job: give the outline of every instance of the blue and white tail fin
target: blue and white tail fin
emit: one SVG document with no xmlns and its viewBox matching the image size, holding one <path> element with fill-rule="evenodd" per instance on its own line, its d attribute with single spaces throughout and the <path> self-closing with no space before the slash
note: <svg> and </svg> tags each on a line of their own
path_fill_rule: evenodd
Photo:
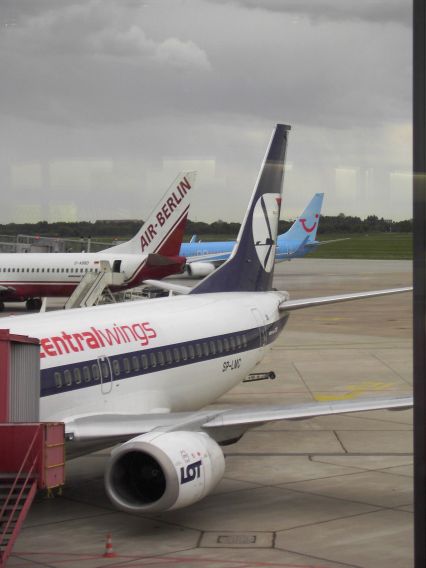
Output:
<svg viewBox="0 0 426 568">
<path fill-rule="evenodd" d="M 323 201 L 324 193 L 316 193 L 301 215 L 296 219 L 287 232 L 278 237 L 278 242 L 282 239 L 295 241 L 306 242 L 306 244 L 315 241 L 318 228 L 322 205 Z"/>
<path fill-rule="evenodd" d="M 196 172 L 182 172 L 175 179 L 169 187 L 138 232 L 133 238 L 126 242 L 102 251 L 114 254 L 151 254 L 155 253 L 165 256 L 178 256 L 181 246 L 196 176 Z"/>
<path fill-rule="evenodd" d="M 288 133 L 290 126 L 278 124 L 274 131 L 269 145 L 243 222 L 237 240 L 235 248 L 227 262 L 192 289 L 191 294 L 217 292 L 246 291 L 266 291 L 272 289 L 272 283 L 278 224 L 280 213 L 282 186 Z"/>
</svg>

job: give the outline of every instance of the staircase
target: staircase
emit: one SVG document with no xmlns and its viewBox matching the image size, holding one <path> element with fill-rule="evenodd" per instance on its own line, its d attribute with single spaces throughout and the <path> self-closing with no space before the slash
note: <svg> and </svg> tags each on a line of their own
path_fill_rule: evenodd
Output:
<svg viewBox="0 0 426 568">
<path fill-rule="evenodd" d="M 52 489 L 62 486 L 64 482 L 64 425 L 60 423 L 42 423 L 28 424 L 0 424 L 0 568 L 4 568 L 38 489 Z"/>
<path fill-rule="evenodd" d="M 120 273 L 112 272 L 109 261 L 100 261 L 100 272 L 87 272 L 69 298 L 65 304 L 64 309 L 70 309 L 78 307 L 88 307 L 97 304 L 101 298 L 106 288 L 112 285 L 118 286 L 124 283 L 124 275 Z"/>
<path fill-rule="evenodd" d="M 4 568 L 8 557 L 12 549 L 13 545 L 19 534 L 22 525 L 36 493 L 37 489 L 37 465 L 38 457 L 36 452 L 37 446 L 40 442 L 41 432 L 40 428 L 36 428 L 28 446 L 20 468 L 17 473 L 7 472 L 1 472 L 0 478 L 0 568 Z"/>
<path fill-rule="evenodd" d="M 0 568 L 3 568 L 15 542 L 33 500 L 36 494 L 37 488 L 37 481 L 35 477 L 27 474 L 0 474 L 0 506 L 1 510 L 0 517 Z"/>
</svg>

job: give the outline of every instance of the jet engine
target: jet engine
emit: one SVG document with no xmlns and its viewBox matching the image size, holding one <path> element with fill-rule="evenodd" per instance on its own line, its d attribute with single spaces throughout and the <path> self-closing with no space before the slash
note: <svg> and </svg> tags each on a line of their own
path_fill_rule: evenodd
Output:
<svg viewBox="0 0 426 568">
<path fill-rule="evenodd" d="M 206 262 L 194 262 L 192 263 L 186 264 L 184 272 L 190 277 L 195 278 L 203 278 L 215 271 L 216 267 L 212 263 Z"/>
<path fill-rule="evenodd" d="M 185 507 L 198 501 L 210 493 L 223 476 L 225 468 L 225 462 L 223 452 L 217 443 L 205 433 L 177 431 L 166 433 L 150 433 L 139 436 L 121 445 L 113 451 L 105 472 L 105 485 L 107 493 L 114 505 L 127 512 L 158 512 Z"/>
</svg>

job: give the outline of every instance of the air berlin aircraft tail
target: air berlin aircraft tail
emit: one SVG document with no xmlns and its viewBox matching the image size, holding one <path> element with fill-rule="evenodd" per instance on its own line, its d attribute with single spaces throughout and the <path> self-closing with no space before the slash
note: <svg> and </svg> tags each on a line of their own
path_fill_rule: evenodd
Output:
<svg viewBox="0 0 426 568">
<path fill-rule="evenodd" d="M 157 279 L 182 273 L 187 258 L 183 256 L 174 256 L 155 254 L 149 254 L 146 262 L 144 266 L 143 277 L 144 281 L 151 278 Z"/>
<path fill-rule="evenodd" d="M 218 269 L 191 290 L 193 294 L 213 292 L 252 291 L 264 291 L 271 290 L 279 219 L 280 213 L 282 185 L 288 133 L 290 126 L 278 124 L 275 129 L 259 174 L 256 185 L 237 239 L 236 245 L 230 258 Z"/>
<path fill-rule="evenodd" d="M 315 241 L 320 217 L 324 194 L 322 193 L 316 193 L 301 215 L 296 219 L 290 228 L 285 234 L 285 238 L 297 240 L 301 243 L 308 237 L 307 242 Z"/>
<path fill-rule="evenodd" d="M 102 252 L 109 252 L 129 254 L 148 254 L 155 253 L 167 256 L 178 256 L 182 241 L 190 203 L 192 190 L 195 182 L 196 172 L 184 172 L 178 175 L 165 194 L 157 204 L 139 231 L 131 240 L 106 250 Z"/>
</svg>

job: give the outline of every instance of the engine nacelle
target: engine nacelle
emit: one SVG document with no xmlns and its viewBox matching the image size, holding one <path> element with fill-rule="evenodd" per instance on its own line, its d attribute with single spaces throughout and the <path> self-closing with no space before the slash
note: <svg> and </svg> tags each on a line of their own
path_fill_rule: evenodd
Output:
<svg viewBox="0 0 426 568">
<path fill-rule="evenodd" d="M 139 436 L 123 444 L 113 451 L 105 473 L 105 488 L 112 502 L 119 508 L 128 512 L 158 512 L 185 507 L 198 501 L 210 493 L 223 476 L 225 468 L 224 454 L 218 444 L 205 433 L 177 431 L 168 433 L 150 433 Z"/>
<path fill-rule="evenodd" d="M 214 272 L 216 268 L 214 264 L 207 262 L 193 262 L 185 265 L 184 273 L 193 278 L 203 278 Z"/>
</svg>

